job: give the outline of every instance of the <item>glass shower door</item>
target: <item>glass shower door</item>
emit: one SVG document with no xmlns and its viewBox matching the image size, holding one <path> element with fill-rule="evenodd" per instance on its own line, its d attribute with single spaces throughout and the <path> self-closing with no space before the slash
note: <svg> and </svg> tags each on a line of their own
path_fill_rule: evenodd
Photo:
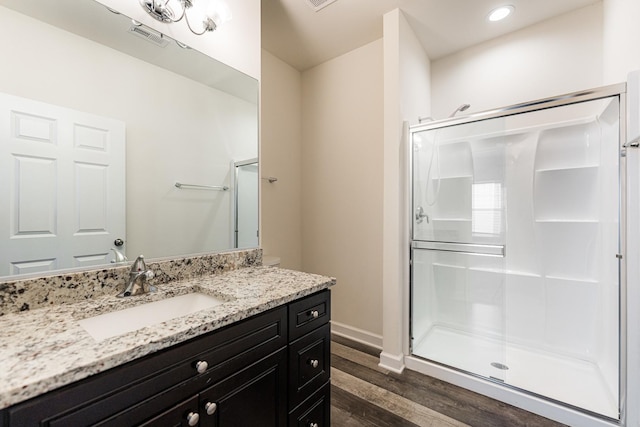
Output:
<svg viewBox="0 0 640 427">
<path fill-rule="evenodd" d="M 611 418 L 619 417 L 619 207 L 619 170 L 620 96 L 564 104 L 455 125 L 425 125 L 412 128 L 412 229 L 411 342 L 413 355 Z"/>
<path fill-rule="evenodd" d="M 505 381 L 506 352 L 505 341 L 505 260 L 506 226 L 505 143 L 498 138 L 483 138 L 478 136 L 502 132 L 503 126 L 501 119 L 470 124 L 464 127 L 439 128 L 413 134 L 413 183 L 412 302 L 412 346 L 414 355 L 499 381 Z"/>
</svg>

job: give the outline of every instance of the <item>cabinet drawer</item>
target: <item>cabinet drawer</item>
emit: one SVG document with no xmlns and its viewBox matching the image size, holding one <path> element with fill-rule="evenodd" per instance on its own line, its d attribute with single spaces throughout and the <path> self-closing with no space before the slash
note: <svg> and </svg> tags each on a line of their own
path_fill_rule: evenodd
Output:
<svg viewBox="0 0 640 427">
<path fill-rule="evenodd" d="M 289 403 L 292 408 L 297 406 L 321 386 L 330 379 L 330 325 L 326 324 L 290 344 L 289 349 L 290 376 L 289 381 Z"/>
<path fill-rule="evenodd" d="M 331 404 L 330 399 L 330 384 L 328 381 L 321 389 L 317 391 L 290 414 L 289 419 L 289 427 L 330 427 L 330 421 Z"/>
<path fill-rule="evenodd" d="M 292 341 L 320 326 L 329 322 L 330 316 L 330 291 L 326 290 L 307 297 L 298 301 L 294 302 L 289 305 L 289 336 Z"/>
<path fill-rule="evenodd" d="M 286 345 L 287 340 L 286 321 L 287 308 L 281 307 L 171 348 L 154 354 L 138 361 L 134 361 L 15 406 L 9 409 L 9 424 L 14 425 L 37 425 L 54 427 L 91 425 L 95 424 L 119 426 L 138 423 L 195 394 L 209 383 L 224 376 L 226 372 L 240 369 Z M 209 368 L 198 374 L 196 367 L 198 361 L 206 361 Z"/>
</svg>

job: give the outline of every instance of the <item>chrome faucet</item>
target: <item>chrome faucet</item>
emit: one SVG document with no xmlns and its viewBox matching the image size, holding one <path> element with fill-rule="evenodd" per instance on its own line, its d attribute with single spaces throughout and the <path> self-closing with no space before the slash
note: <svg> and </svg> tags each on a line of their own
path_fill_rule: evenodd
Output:
<svg viewBox="0 0 640 427">
<path fill-rule="evenodd" d="M 149 292 L 149 287 L 146 282 L 147 279 L 152 279 L 154 276 L 153 270 L 147 268 L 143 255 L 139 255 L 131 267 L 127 284 L 123 292 L 119 293 L 117 296 L 119 298 L 143 294 Z"/>
</svg>

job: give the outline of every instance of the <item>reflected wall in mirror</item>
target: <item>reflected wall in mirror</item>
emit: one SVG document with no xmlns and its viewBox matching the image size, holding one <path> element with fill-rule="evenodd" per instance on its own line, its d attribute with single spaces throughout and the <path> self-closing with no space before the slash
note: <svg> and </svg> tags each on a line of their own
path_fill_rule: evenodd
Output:
<svg viewBox="0 0 640 427">
<path fill-rule="evenodd" d="M 180 48 L 175 42 L 144 27 L 135 27 L 129 18 L 109 11 L 102 5 L 91 0 L 0 0 L 0 34 L 5 41 L 0 46 L 4 66 L 0 68 L 0 91 L 3 101 L 0 107 L 0 164 L 3 170 L 0 182 L 0 196 L 3 200 L 0 215 L 0 282 L 18 276 L 113 263 L 117 251 L 132 259 L 140 253 L 151 259 L 224 251 L 234 247 L 235 160 L 258 158 L 258 81 L 191 49 Z M 100 154 L 117 152 L 122 147 L 125 161 L 121 171 Z M 225 192 L 175 187 L 176 182 L 210 186 L 230 187 Z M 125 220 L 120 229 L 107 211 L 123 203 Z M 61 116 L 89 117 L 90 122 L 79 122 L 71 117 L 68 133 L 57 135 L 66 125 Z M 52 146 L 71 157 L 66 170 Z M 101 237 L 93 246 L 77 242 L 83 236 Z M 71 153 L 85 146 L 83 157 Z M 117 202 L 123 190 L 126 203 Z M 146 37 L 140 30 L 158 37 Z"/>
</svg>

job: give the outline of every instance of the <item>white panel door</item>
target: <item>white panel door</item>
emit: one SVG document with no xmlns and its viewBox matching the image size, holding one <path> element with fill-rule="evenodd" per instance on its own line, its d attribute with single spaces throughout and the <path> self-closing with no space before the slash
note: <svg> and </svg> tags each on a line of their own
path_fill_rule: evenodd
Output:
<svg viewBox="0 0 640 427">
<path fill-rule="evenodd" d="M 120 121 L 0 93 L 0 198 L 3 202 L 0 211 L 0 277 L 109 263 L 110 251 L 116 239 L 125 239 L 125 123 Z"/>
</svg>

